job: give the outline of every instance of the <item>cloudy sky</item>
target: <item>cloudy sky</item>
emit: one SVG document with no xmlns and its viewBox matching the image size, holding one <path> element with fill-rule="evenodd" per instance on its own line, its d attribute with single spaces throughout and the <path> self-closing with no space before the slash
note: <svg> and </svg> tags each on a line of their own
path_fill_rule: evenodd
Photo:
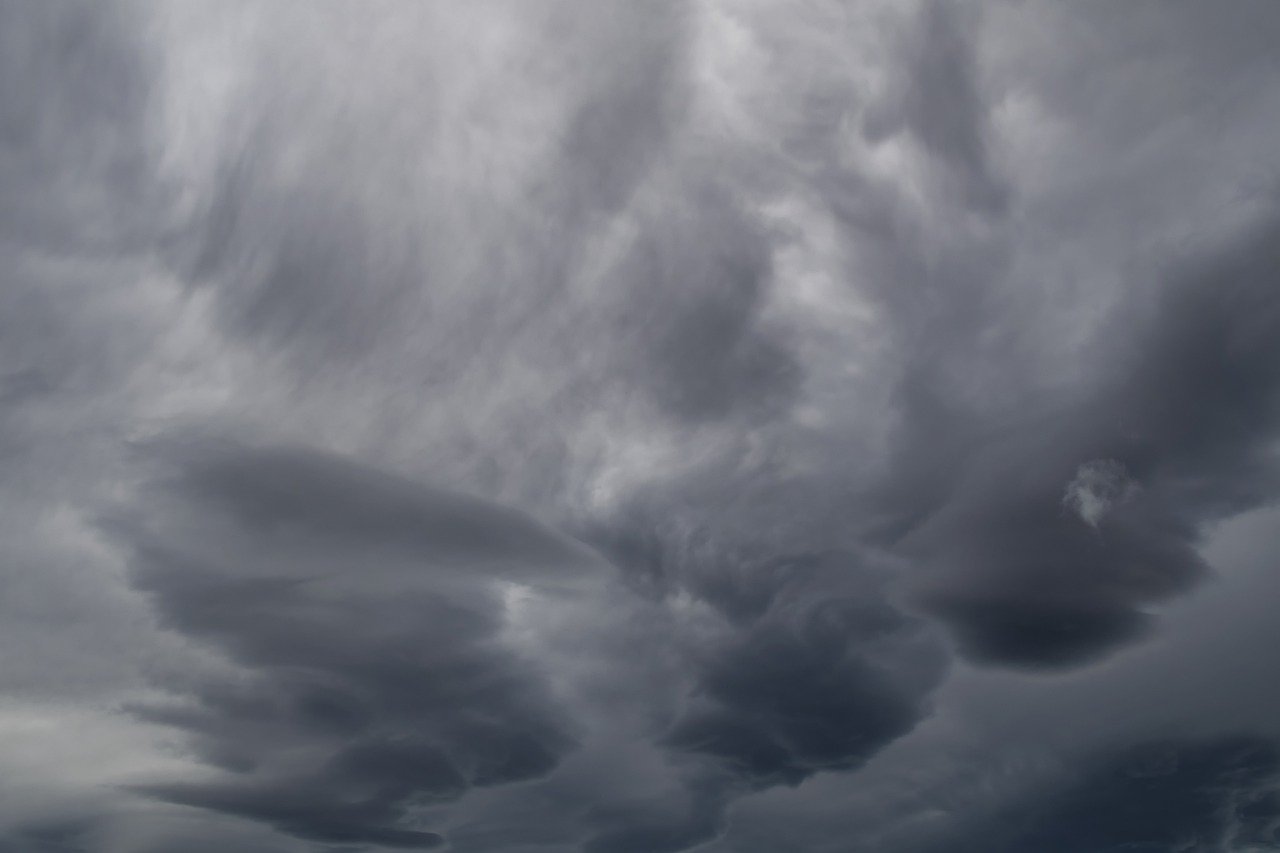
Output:
<svg viewBox="0 0 1280 853">
<path fill-rule="evenodd" d="M 1280 34 L 1280 3 L 818 0 L 0 0 L 0 853 L 340 853 L 438 849 L 463 853 L 1250 853 L 1280 849 Z"/>
</svg>

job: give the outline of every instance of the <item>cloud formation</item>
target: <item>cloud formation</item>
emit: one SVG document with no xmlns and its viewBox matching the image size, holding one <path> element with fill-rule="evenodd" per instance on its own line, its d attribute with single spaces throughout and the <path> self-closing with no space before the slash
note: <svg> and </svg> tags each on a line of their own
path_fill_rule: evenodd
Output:
<svg viewBox="0 0 1280 853">
<path fill-rule="evenodd" d="M 185 730 L 201 758 L 225 771 L 222 778 L 201 782 L 156 782 L 136 789 L 158 799 L 260 820 L 303 839 L 426 849 L 444 843 L 437 833 L 399 825 L 413 804 L 454 800 L 471 787 L 510 783 L 547 775 L 574 744 L 573 734 L 531 665 L 500 641 L 511 586 L 573 583 L 576 574 L 602 570 L 589 554 L 515 512 L 428 489 L 312 451 L 218 449 L 195 453 L 152 499 L 111 524 L 130 545 L 135 585 L 152 599 L 164 627 L 209 643 L 244 671 L 172 686 L 174 701 L 136 705 L 132 711 L 146 721 Z"/>
<path fill-rule="evenodd" d="M 1154 741 L 1120 747 L 1093 758 L 1080 770 L 1056 784 L 1056 789 L 1040 793 L 973 827 L 970 839 L 951 837 L 933 850 L 1042 850 L 1069 853 L 1103 850 L 1271 850 L 1280 844 L 1276 831 L 1280 823 L 1280 766 L 1274 741 L 1244 736 L 1228 736 L 1202 741 Z"/>
<path fill-rule="evenodd" d="M 802 850 L 1270 850 L 1276 841 L 1276 692 L 1267 685 L 1275 541 L 1264 528 L 1280 492 L 1280 209 L 1275 188 L 1280 14 L 1266 1 L 1213 10 L 1191 2 L 1080 7 L 998 0 L 963 9 L 943 2 L 487 0 L 475 3 L 56 2 L 0 5 L 0 644 L 0 781 L 0 817 L 0 850 L 147 853 L 233 849 L 279 853 L 433 848 L 510 853 Z"/>
<path fill-rule="evenodd" d="M 1065 489 L 1062 500 L 1064 505 L 1073 511 L 1087 524 L 1096 529 L 1103 518 L 1116 504 L 1129 500 L 1137 486 L 1129 480 L 1122 465 L 1114 460 L 1105 459 L 1083 463 Z"/>
</svg>

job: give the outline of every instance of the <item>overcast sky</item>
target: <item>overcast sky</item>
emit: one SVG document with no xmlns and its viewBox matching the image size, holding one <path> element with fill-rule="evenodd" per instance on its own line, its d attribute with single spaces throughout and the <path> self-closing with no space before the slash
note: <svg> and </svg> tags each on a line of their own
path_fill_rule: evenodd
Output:
<svg viewBox="0 0 1280 853">
<path fill-rule="evenodd" d="M 342 853 L 437 849 L 467 853 L 1251 853 L 1280 849 L 1280 147 L 1280 3 L 806 0 L 0 0 L 0 853 Z"/>
</svg>

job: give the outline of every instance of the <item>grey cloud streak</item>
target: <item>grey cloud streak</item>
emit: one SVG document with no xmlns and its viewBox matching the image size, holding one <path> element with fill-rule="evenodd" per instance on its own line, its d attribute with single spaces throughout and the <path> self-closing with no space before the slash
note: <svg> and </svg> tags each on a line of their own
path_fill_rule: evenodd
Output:
<svg viewBox="0 0 1280 853">
<path fill-rule="evenodd" d="M 1275 505 L 1280 345 L 1275 137 L 1280 132 L 1275 11 L 1263 2 L 1210 11 L 1194 3 L 1067 7 L 1047 3 L 625 2 L 489 0 L 477 3 L 0 2 L 0 262 L 1 639 L 0 726 L 0 789 L 0 849 L 150 853 L 175 849 L 548 851 L 1103 849 L 1274 849 L 1276 738 L 1261 616 L 1276 543 L 1260 534 L 1232 552 L 1236 526 Z"/>
</svg>

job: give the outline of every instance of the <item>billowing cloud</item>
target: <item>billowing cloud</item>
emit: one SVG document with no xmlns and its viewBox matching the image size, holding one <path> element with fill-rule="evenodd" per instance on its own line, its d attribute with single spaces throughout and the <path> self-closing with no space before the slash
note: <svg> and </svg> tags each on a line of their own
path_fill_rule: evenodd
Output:
<svg viewBox="0 0 1280 853">
<path fill-rule="evenodd" d="M 950 496 L 909 535 L 939 566 L 943 577 L 928 594 L 932 606 L 956 625 L 961 642 L 980 658 L 1013 663 L 1072 663 L 1141 633 L 1144 607 L 1186 587 L 1206 571 L 1195 548 L 1205 524 L 1269 500 L 1276 482 L 1271 447 L 1280 377 L 1273 333 L 1260 331 L 1278 317 L 1270 274 L 1274 260 L 1274 223 L 1270 223 L 1186 269 L 1173 272 L 1153 316 L 1122 315 L 1130 336 L 1115 357 L 1129 364 L 1098 381 L 1096 390 L 1075 403 L 1076 417 L 1027 423 L 1043 437 L 1020 438 L 982 448 L 973 471 L 959 480 Z M 1076 512 L 1063 512 L 1063 482 Z M 1135 491 L 1123 471 L 1143 487 Z"/>
<path fill-rule="evenodd" d="M 997 0 L 962 9 L 942 2 L 486 0 L 472 4 L 110 0 L 0 6 L 0 644 L 0 798 L 0 849 L 138 853 L 239 849 L 273 853 L 438 848 L 472 852 L 1059 849 L 1268 849 L 1275 846 L 1273 635 L 1260 611 L 1277 545 L 1262 530 L 1280 493 L 1280 233 L 1275 180 L 1278 7 L 1262 0 L 1222 10 L 1188 2 L 1080 6 Z"/>
<path fill-rule="evenodd" d="M 412 848 L 440 846 L 441 835 L 402 823 L 412 805 L 454 800 L 470 787 L 503 784 L 544 776 L 575 746 L 571 713 L 556 706 L 533 664 L 503 643 L 505 584 L 569 586 L 602 570 L 602 561 L 518 513 L 430 489 L 310 451 L 189 448 L 177 474 L 156 487 L 154 496 L 110 522 L 129 547 L 135 584 L 153 600 L 163 626 L 210 645 L 237 668 L 231 673 L 167 685 L 174 699 L 137 705 L 132 712 L 145 720 L 187 731 L 202 759 L 223 770 L 221 779 L 146 783 L 136 789 L 163 800 L 263 821 L 300 838 Z"/>
<path fill-rule="evenodd" d="M 871 575 L 846 554 L 803 555 L 769 567 L 773 580 L 757 580 L 754 592 L 763 596 L 761 601 L 745 603 L 728 598 L 727 605 L 743 627 L 726 647 L 708 649 L 700 674 L 698 696 L 666 738 L 677 748 L 714 756 L 754 784 L 796 783 L 817 771 L 856 767 L 889 742 L 911 730 L 927 710 L 926 696 L 942 671 L 942 656 L 923 626 L 887 601 Z"/>
<path fill-rule="evenodd" d="M 144 781 L 130 789 L 159 800 L 258 821 L 303 840 L 426 849 L 446 842 L 428 821 L 431 808 L 457 801 L 472 790 L 543 780 L 576 752 L 607 753 L 612 747 L 598 736 L 602 706 L 570 696 L 609 690 L 642 712 L 631 736 L 649 737 L 657 758 L 683 767 L 680 783 L 657 811 L 642 798 L 623 797 L 616 805 L 581 803 L 589 815 L 581 829 L 587 849 L 680 849 L 715 835 L 730 800 L 752 789 L 798 782 L 817 771 L 853 768 L 911 729 L 927 711 L 926 697 L 942 672 L 941 652 L 919 620 L 907 616 L 884 597 L 884 580 L 846 555 L 807 556 L 779 562 L 745 587 L 753 602 L 707 589 L 713 609 L 686 617 L 612 599 L 621 576 L 599 554 L 516 511 L 425 486 L 314 450 L 244 447 L 194 438 L 148 448 L 157 474 L 132 503 L 113 510 L 102 523 L 125 549 L 134 585 L 153 602 L 162 628 L 188 638 L 223 662 L 204 671 L 164 671 L 154 678 L 164 696 L 130 704 L 128 712 L 141 721 L 178 730 L 211 777 Z M 678 632 L 675 668 L 655 684 L 630 683 L 629 665 L 611 661 L 606 623 L 526 620 L 531 608 L 570 613 L 611 604 L 615 615 L 636 619 L 636 660 L 662 654 L 664 622 Z M 557 654 L 554 636 L 566 632 L 572 640 L 602 645 Z"/>
</svg>

